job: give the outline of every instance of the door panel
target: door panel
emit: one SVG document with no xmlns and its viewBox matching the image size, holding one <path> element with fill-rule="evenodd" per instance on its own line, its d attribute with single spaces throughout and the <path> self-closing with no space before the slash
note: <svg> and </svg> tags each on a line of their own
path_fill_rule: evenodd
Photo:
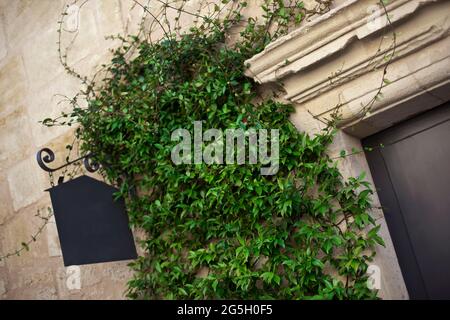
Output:
<svg viewBox="0 0 450 320">
<path fill-rule="evenodd" d="M 368 138 L 362 141 L 365 147 L 374 147 L 373 151 L 366 153 L 369 164 L 385 215 L 406 284 L 411 298 L 416 299 L 450 299 L 450 106 L 447 104 Z M 378 147 L 381 143 L 385 147 Z"/>
</svg>

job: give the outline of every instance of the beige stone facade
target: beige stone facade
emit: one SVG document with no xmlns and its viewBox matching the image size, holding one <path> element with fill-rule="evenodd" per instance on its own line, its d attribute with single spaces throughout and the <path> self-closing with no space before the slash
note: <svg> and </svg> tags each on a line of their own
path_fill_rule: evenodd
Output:
<svg viewBox="0 0 450 320">
<path fill-rule="evenodd" d="M 19 1 L 1 0 L 0 5 L 0 252 L 4 254 L 14 251 L 38 229 L 42 222 L 36 215 L 38 209 L 45 209 L 51 205 L 48 193 L 43 191 L 49 187 L 49 177 L 36 165 L 35 152 L 45 146 L 52 146 L 61 159 L 64 148 L 73 138 L 73 130 L 67 127 L 44 128 L 39 122 L 45 118 L 58 115 L 66 106 L 58 103 L 61 99 L 57 94 L 71 96 L 80 89 L 80 82 L 66 73 L 58 59 L 58 24 L 64 6 L 72 1 L 55 0 Z M 127 281 L 132 273 L 124 262 L 65 268 L 63 264 L 55 224 L 51 221 L 27 252 L 0 262 L 0 299 L 123 299 Z M 133 1 L 106 0 L 108 1 L 88 1 L 74 23 L 79 25 L 79 35 L 68 59 L 80 72 L 90 75 L 97 64 L 105 59 L 112 42 L 104 39 L 106 35 L 122 33 L 127 26 L 134 26 L 140 10 L 130 10 Z M 70 31 L 71 25 L 67 24 L 63 27 Z"/>
<path fill-rule="evenodd" d="M 263 83 L 281 82 L 286 93 L 285 99 L 296 104 L 296 112 L 291 119 L 300 130 L 312 133 L 323 128 L 322 122 L 338 105 L 346 119 L 340 125 L 341 129 L 330 152 L 337 156 L 341 150 L 361 149 L 360 139 L 383 129 L 414 114 L 449 100 L 450 47 L 449 22 L 450 2 L 443 0 L 391 0 L 387 6 L 392 25 L 385 20 L 377 0 L 339 0 L 331 12 L 313 20 L 270 45 L 265 51 L 251 59 L 248 75 Z M 35 217 L 37 210 L 51 206 L 48 194 L 42 191 L 49 187 L 47 175 L 37 167 L 35 152 L 46 145 L 60 151 L 71 142 L 73 131 L 66 127 L 44 128 L 38 121 L 57 115 L 64 109 L 55 94 L 71 96 L 80 89 L 80 82 L 67 75 L 59 62 L 57 48 L 57 22 L 64 7 L 69 2 L 62 0 L 0 0 L 0 253 L 12 252 L 38 228 L 41 221 Z M 124 262 L 64 268 L 54 221 L 51 221 L 29 251 L 0 262 L 0 299 L 122 299 L 131 272 Z M 86 75 L 92 75 L 96 65 L 106 60 L 112 43 L 104 39 L 105 35 L 135 31 L 143 10 L 132 6 L 132 0 L 92 0 L 87 2 L 74 25 L 65 25 L 66 30 L 79 29 L 79 36 L 68 57 L 69 63 Z M 407 293 L 382 211 L 378 209 L 375 214 L 382 227 L 382 235 L 386 241 L 388 248 L 380 248 L 375 263 L 382 271 L 381 296 L 388 299 L 408 299 Z M 360 106 L 372 98 L 382 80 L 383 62 L 392 51 L 392 26 L 397 34 L 395 55 L 389 66 L 387 76 L 389 83 L 383 90 L 383 98 L 375 102 L 370 113 L 360 118 Z M 354 176 L 365 170 L 370 175 L 364 154 L 347 157 L 340 164 L 345 176 Z M 378 62 L 379 68 L 373 69 L 373 62 Z"/>
</svg>

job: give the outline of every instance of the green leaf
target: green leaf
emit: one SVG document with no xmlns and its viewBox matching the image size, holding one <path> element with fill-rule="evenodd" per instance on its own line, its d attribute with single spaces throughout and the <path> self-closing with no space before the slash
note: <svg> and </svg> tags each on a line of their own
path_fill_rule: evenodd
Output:
<svg viewBox="0 0 450 320">
<path fill-rule="evenodd" d="M 372 238 L 377 235 L 377 234 L 379 231 L 381 227 L 381 225 L 379 225 L 375 227 L 370 230 L 367 235 L 369 237 L 367 238 Z"/>
<path fill-rule="evenodd" d="M 219 283 L 217 279 L 215 279 L 212 284 L 212 287 L 215 292 L 217 289 L 218 283 Z"/>
<path fill-rule="evenodd" d="M 320 268 L 323 268 L 324 266 L 323 262 L 318 259 L 314 259 L 312 262 L 313 265 Z"/>
<path fill-rule="evenodd" d="M 186 296 L 188 295 L 185 289 L 181 288 L 178 288 L 178 293 L 182 296 Z"/>
<path fill-rule="evenodd" d="M 23 242 L 21 244 L 23 248 L 27 251 L 31 250 L 30 249 L 27 243 Z"/>
</svg>

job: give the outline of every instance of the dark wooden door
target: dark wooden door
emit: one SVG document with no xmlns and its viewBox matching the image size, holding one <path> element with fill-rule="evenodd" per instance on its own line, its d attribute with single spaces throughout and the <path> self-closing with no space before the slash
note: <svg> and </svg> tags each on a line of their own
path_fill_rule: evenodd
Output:
<svg viewBox="0 0 450 320">
<path fill-rule="evenodd" d="M 408 291 L 411 299 L 450 299 L 450 102 L 421 115 L 363 140 L 363 147 L 374 147 L 373 151 L 365 151 L 378 193 Z"/>
</svg>

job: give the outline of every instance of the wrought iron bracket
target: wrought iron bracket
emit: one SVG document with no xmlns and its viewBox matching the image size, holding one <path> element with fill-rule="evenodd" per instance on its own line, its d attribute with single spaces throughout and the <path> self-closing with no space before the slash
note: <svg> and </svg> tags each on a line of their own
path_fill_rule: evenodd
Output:
<svg viewBox="0 0 450 320">
<path fill-rule="evenodd" d="M 55 155 L 53 151 L 49 148 L 43 148 L 37 152 L 36 157 L 38 164 L 43 170 L 47 172 L 52 173 L 82 160 L 85 167 L 87 171 L 92 173 L 97 171 L 100 167 L 99 163 L 93 161 L 93 154 L 91 153 L 73 160 L 71 161 L 67 161 L 64 165 L 54 168 L 49 168 L 46 164 L 52 163 L 55 159 Z"/>
</svg>

